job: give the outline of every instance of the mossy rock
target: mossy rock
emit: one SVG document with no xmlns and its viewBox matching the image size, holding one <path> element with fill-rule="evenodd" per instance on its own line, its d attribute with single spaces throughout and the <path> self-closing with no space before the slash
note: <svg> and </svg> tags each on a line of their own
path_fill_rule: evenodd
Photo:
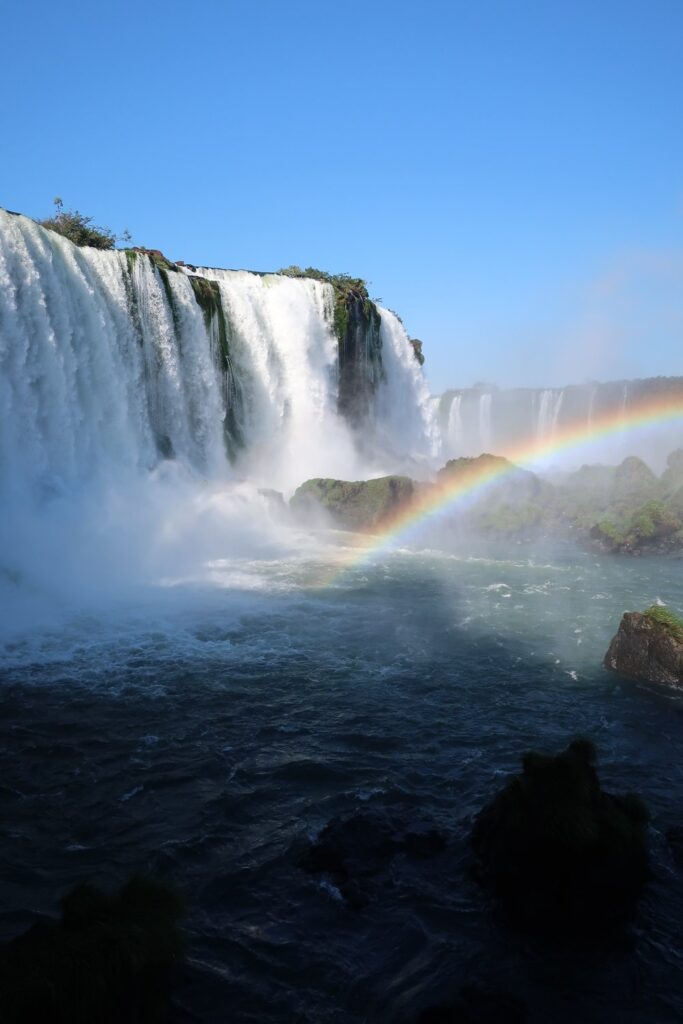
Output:
<svg viewBox="0 0 683 1024">
<path fill-rule="evenodd" d="M 177 893 L 164 884 L 142 877 L 133 877 L 114 895 L 87 884 L 79 885 L 63 898 L 61 921 L 42 921 L 14 940 L 0 946 L 0 1020 L 5 1024 L 119 1024 L 123 1021 L 160 1024 L 169 1018 L 171 972 L 182 956 L 178 923 L 183 909 Z"/>
<path fill-rule="evenodd" d="M 399 476 L 388 476 L 372 480 L 352 482 L 332 479 L 318 478 L 307 481 L 298 488 L 290 502 L 292 508 L 301 512 L 320 507 L 328 512 L 339 525 L 352 530 L 370 530 L 380 525 L 390 514 L 411 501 L 417 485 L 410 478 Z"/>
<path fill-rule="evenodd" d="M 679 686 L 683 684 L 683 621 L 668 608 L 655 605 L 642 612 L 627 612 L 623 615 L 617 632 L 613 638 L 604 659 L 604 667 L 627 678 L 649 682 L 661 683 Z"/>
<path fill-rule="evenodd" d="M 524 755 L 522 774 L 514 776 L 477 817 L 472 834 L 479 880 L 495 894 L 510 924 L 559 939 L 587 943 L 616 937 L 633 917 L 649 872 L 646 834 L 648 813 L 641 801 L 633 795 L 617 796 L 602 791 L 595 768 L 596 750 L 587 740 L 576 740 L 557 756 L 531 752 Z"/>
</svg>

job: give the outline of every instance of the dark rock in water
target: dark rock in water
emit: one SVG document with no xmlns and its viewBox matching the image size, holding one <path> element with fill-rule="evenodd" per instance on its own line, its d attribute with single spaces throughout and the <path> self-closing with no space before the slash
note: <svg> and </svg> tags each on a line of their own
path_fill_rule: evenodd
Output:
<svg viewBox="0 0 683 1024">
<path fill-rule="evenodd" d="M 577 740 L 557 756 L 528 752 L 523 759 L 523 773 L 514 777 L 476 819 L 472 835 L 479 879 L 499 900 L 509 923 L 559 939 L 584 943 L 615 938 L 634 915 L 637 902 L 649 874 L 646 835 L 648 812 L 637 796 L 615 796 L 601 790 L 595 767 L 595 749 L 589 741 Z"/>
<path fill-rule="evenodd" d="M 683 870 L 683 826 L 671 826 L 666 833 L 666 838 L 672 853 L 672 857 L 679 868 Z"/>
<path fill-rule="evenodd" d="M 386 516 L 410 502 L 416 489 L 416 484 L 410 478 L 395 475 L 364 481 L 345 481 L 332 479 L 316 478 L 307 481 L 298 488 L 291 500 L 291 508 L 301 511 L 317 507 L 328 511 L 340 525 L 353 530 L 371 529 L 382 522 Z"/>
<path fill-rule="evenodd" d="M 451 1003 L 426 1008 L 419 1014 L 416 1024 L 523 1024 L 526 1020 L 526 1010 L 523 1002 L 515 997 L 508 994 L 490 990 L 474 985 L 468 985 L 461 989 L 456 1000 Z"/>
<path fill-rule="evenodd" d="M 300 866 L 310 874 L 327 874 L 349 905 L 358 908 L 367 904 L 371 896 L 371 880 L 381 872 L 398 853 L 417 859 L 426 859 L 441 853 L 446 847 L 445 837 L 435 829 L 420 826 L 407 829 L 388 815 L 378 814 L 358 814 L 350 818 L 333 820 L 323 830 L 317 840 L 313 842 L 300 860 Z"/>
<path fill-rule="evenodd" d="M 124 1021 L 142 1024 L 159 1024 L 169 1019 L 171 969 L 180 957 L 178 922 L 182 910 L 178 896 L 164 884 L 140 877 L 133 878 L 114 896 L 86 883 L 76 887 L 63 899 L 61 921 L 42 921 L 0 948 L 0 1020 L 5 1024 L 118 1024 Z"/>
<path fill-rule="evenodd" d="M 653 606 L 644 613 L 628 612 L 623 615 L 618 631 L 611 642 L 604 660 L 605 668 L 636 680 L 674 684 L 683 683 L 683 623 L 664 607 Z"/>
</svg>

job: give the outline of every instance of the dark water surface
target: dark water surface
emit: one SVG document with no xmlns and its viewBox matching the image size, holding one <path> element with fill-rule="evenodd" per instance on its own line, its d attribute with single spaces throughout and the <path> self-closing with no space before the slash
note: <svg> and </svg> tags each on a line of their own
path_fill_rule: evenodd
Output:
<svg viewBox="0 0 683 1024">
<path fill-rule="evenodd" d="M 244 567 L 242 586 L 176 588 L 139 610 L 80 616 L 64 627 L 3 644 L 0 792 L 3 828 L 0 929 L 4 938 L 23 930 L 37 912 L 53 912 L 65 886 L 86 878 L 112 885 L 139 869 L 174 880 L 186 894 L 189 961 L 179 998 L 199 1022 L 409 1022 L 421 1007 L 452 995 L 462 983 L 476 981 L 523 996 L 531 1022 L 671 1022 L 683 1020 L 683 880 L 663 837 L 668 826 L 683 823 L 683 701 L 677 691 L 628 683 L 599 667 L 623 609 L 643 608 L 657 598 L 683 611 L 683 562 L 602 559 L 574 552 L 543 554 L 517 549 L 511 559 L 400 553 L 348 574 L 327 590 L 306 589 L 304 567 L 284 564 Z M 641 906 L 633 948 L 606 956 L 556 954 L 502 929 L 493 910 L 467 874 L 470 821 L 529 747 L 558 750 L 577 732 L 591 737 L 599 747 L 601 777 L 608 788 L 639 791 L 651 809 L 655 877 Z M 299 870 L 297 859 L 307 840 L 333 817 L 363 809 L 379 809 L 431 821 L 448 834 L 448 851 L 427 863 L 395 858 L 366 909 L 350 910 L 331 886 Z"/>
</svg>

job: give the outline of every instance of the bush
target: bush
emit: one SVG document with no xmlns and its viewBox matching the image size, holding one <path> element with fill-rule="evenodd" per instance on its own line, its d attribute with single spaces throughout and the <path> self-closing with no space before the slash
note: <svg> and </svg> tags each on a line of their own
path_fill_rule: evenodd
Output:
<svg viewBox="0 0 683 1024">
<path fill-rule="evenodd" d="M 37 221 L 41 226 L 54 231 L 65 237 L 78 246 L 87 246 L 102 250 L 109 250 L 113 249 L 118 237 L 109 229 L 92 225 L 93 217 L 88 217 L 75 210 L 64 210 L 61 198 L 57 197 L 54 201 L 56 211 L 53 217 Z M 130 241 L 130 234 L 125 231 L 121 240 Z"/>
</svg>

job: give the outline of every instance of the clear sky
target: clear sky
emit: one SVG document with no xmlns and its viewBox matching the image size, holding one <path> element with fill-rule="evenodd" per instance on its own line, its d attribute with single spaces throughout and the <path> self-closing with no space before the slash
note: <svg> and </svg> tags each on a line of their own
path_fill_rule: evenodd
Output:
<svg viewBox="0 0 683 1024">
<path fill-rule="evenodd" d="M 322 2 L 129 0 L 26 0 L 3 6 L 0 64 L 2 138 L 0 205 L 38 217 L 50 214 L 54 195 L 117 231 L 130 228 L 134 243 L 162 249 L 169 257 L 219 266 L 273 269 L 293 263 L 365 276 L 372 294 L 401 314 L 410 333 L 423 339 L 433 390 L 481 381 L 539 386 L 613 377 L 683 373 L 683 2 L 679 0 L 431 0 L 327 4 Z"/>
</svg>

